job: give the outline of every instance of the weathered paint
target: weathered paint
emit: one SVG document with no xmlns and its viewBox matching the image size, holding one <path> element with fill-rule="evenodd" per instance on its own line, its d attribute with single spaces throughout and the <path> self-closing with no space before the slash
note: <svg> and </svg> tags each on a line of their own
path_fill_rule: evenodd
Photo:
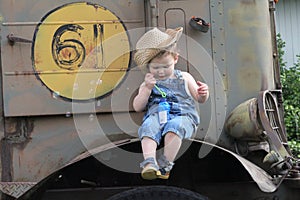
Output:
<svg viewBox="0 0 300 200">
<path fill-rule="evenodd" d="M 230 0 L 226 5 L 225 9 L 228 15 L 224 19 L 227 25 L 226 28 L 226 55 L 228 60 L 237 60 L 233 63 L 228 62 L 228 72 L 232 78 L 229 79 L 229 91 L 233 93 L 228 95 L 231 101 L 238 102 L 237 98 L 241 103 L 250 98 L 257 96 L 257 91 L 270 89 L 274 88 L 273 78 L 274 78 L 273 66 L 273 60 L 272 43 L 270 25 L 270 16 L 269 12 L 262 12 L 262 10 L 268 10 L 269 5 L 269 1 L 241 1 L 241 3 L 236 3 L 236 1 Z M 248 88 L 243 90 L 242 88 Z"/>
<path fill-rule="evenodd" d="M 110 97 L 112 90 L 120 87 L 120 83 L 126 84 L 129 91 L 135 91 L 137 87 L 136 80 L 132 80 L 132 77 L 141 77 L 139 71 L 135 69 L 128 71 L 130 66 L 132 46 L 136 39 L 129 38 L 126 29 L 143 27 L 144 16 L 143 12 L 143 3 L 135 0 L 124 4 L 124 1 L 117 1 L 98 4 L 98 3 L 71 2 L 58 3 L 50 2 L 42 3 L 34 1 L 18 5 L 2 2 L 1 8 L 5 8 L 2 12 L 3 18 L 1 29 L 3 43 L 1 48 L 4 89 L 4 112 L 6 116 L 64 114 L 72 110 L 71 100 L 87 101 L 100 98 L 102 106 L 94 108 L 98 111 L 104 112 L 111 111 L 110 104 Z M 31 39 L 33 44 L 20 42 L 16 42 L 12 45 L 7 45 L 7 37 L 12 34 L 19 38 Z M 24 106 L 24 102 L 34 102 L 35 106 Z M 127 92 L 123 98 L 128 100 L 132 94 Z M 129 110 L 120 107 L 119 111 Z M 28 9 L 29 4 L 35 5 Z M 83 50 L 86 58 L 83 60 Z M 31 12 L 22 12 L 29 9 Z M 70 46 L 61 50 L 64 46 Z M 98 61 L 94 63 L 96 56 Z M 71 54 L 65 52 L 70 50 Z M 123 103 L 120 98 L 120 105 Z M 71 58 L 63 57 L 67 55 Z M 55 62 L 58 58 L 60 61 Z M 84 15 L 80 14 L 84 11 Z"/>
<path fill-rule="evenodd" d="M 33 40 L 32 57 L 34 70 L 39 72 L 38 77 L 51 91 L 63 97 L 74 100 L 86 100 L 98 98 L 110 92 L 120 84 L 126 74 L 129 66 L 130 54 L 129 39 L 122 21 L 108 9 L 96 4 L 82 3 L 71 3 L 63 6 L 46 13 L 40 23 L 36 28 Z"/>
</svg>

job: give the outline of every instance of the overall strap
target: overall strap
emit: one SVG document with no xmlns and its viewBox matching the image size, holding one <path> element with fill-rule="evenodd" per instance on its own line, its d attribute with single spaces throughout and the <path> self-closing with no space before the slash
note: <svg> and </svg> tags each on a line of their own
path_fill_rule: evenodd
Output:
<svg viewBox="0 0 300 200">
<path fill-rule="evenodd" d="M 174 74 L 178 79 L 182 80 L 183 78 L 181 71 L 182 70 L 174 70 Z"/>
</svg>

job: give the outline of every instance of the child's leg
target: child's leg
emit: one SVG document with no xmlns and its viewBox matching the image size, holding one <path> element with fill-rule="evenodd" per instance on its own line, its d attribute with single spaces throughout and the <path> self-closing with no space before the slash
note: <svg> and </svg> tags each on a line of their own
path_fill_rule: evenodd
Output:
<svg viewBox="0 0 300 200">
<path fill-rule="evenodd" d="M 165 132 L 164 137 L 164 155 L 169 162 L 174 162 L 176 156 L 181 146 L 183 137 L 184 138 L 190 138 L 193 132 L 195 132 L 195 127 L 191 119 L 187 116 L 177 116 L 168 121 L 164 129 Z"/>
<path fill-rule="evenodd" d="M 156 141 L 155 141 L 152 139 L 148 137 L 144 137 L 141 142 L 143 154 L 145 160 L 152 157 L 156 160 L 156 153 L 157 145 Z"/>
<path fill-rule="evenodd" d="M 163 156 L 158 157 L 158 162 L 160 167 L 161 175 L 159 178 L 166 179 L 170 178 L 169 177 L 170 172 L 173 167 L 175 158 L 179 151 L 182 143 L 182 139 L 185 138 L 189 138 L 194 131 L 195 131 L 195 127 L 192 122 L 192 120 L 190 120 L 188 116 L 177 116 L 173 118 L 166 124 L 166 125 L 164 129 L 165 132 L 164 137 L 164 151 Z"/>
<path fill-rule="evenodd" d="M 144 160 L 141 164 L 140 162 L 140 167 L 143 168 L 141 175 L 142 175 L 142 178 L 150 180 L 155 179 L 156 179 L 158 175 L 160 175 L 159 167 L 158 167 L 156 159 L 156 151 L 157 147 L 160 142 L 162 136 L 160 130 L 160 128 L 157 115 L 151 115 L 145 120 L 144 121 L 142 125 L 139 129 L 139 136 L 141 139 L 141 143 L 143 154 Z"/>
<path fill-rule="evenodd" d="M 167 134 L 166 132 L 164 143 L 165 141 L 164 151 L 164 155 L 169 162 L 174 162 L 176 156 L 181 146 L 182 142 L 181 138 L 176 134 L 172 132 L 168 132 Z"/>
<path fill-rule="evenodd" d="M 140 164 L 141 168 L 143 168 L 141 175 L 142 175 L 142 178 L 149 180 L 156 179 L 158 175 L 160 175 L 159 167 L 158 167 L 156 159 L 156 153 L 157 143 L 151 138 L 147 137 L 143 137 L 142 141 L 141 141 L 144 159 L 144 161 Z"/>
<path fill-rule="evenodd" d="M 172 132 L 167 132 L 165 136 L 164 145 L 164 154 L 159 156 L 158 163 L 160 167 L 160 175 L 158 175 L 158 178 L 164 179 L 168 179 L 169 177 L 170 172 L 173 167 L 175 158 L 181 146 L 182 141 L 180 137 L 176 134 Z"/>
<path fill-rule="evenodd" d="M 158 119 L 158 114 L 154 115 L 151 115 L 147 118 L 146 118 L 141 126 L 138 131 L 139 137 L 141 139 L 141 143 L 144 159 L 146 159 L 150 157 L 156 158 L 156 151 L 157 147 L 160 142 L 162 135 L 161 137 L 160 125 Z"/>
</svg>

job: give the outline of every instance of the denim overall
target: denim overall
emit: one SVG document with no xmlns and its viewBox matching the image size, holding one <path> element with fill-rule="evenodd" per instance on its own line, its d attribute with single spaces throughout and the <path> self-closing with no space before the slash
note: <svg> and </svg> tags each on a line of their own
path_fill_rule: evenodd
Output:
<svg viewBox="0 0 300 200">
<path fill-rule="evenodd" d="M 181 139 L 186 138 L 190 138 L 195 132 L 200 121 L 199 117 L 193 97 L 187 92 L 188 89 L 183 78 L 180 70 L 174 70 L 174 74 L 176 78 L 163 80 L 158 80 L 156 84 L 162 91 L 166 93 L 167 102 L 170 104 L 171 108 L 168 122 L 163 125 L 159 124 L 158 113 L 158 105 L 162 96 L 160 92 L 154 87 L 149 98 L 147 105 L 147 111 L 143 119 L 143 122 L 138 132 L 140 139 L 146 136 L 152 138 L 159 145 L 162 137 L 168 132 L 172 132 L 178 135 Z"/>
</svg>

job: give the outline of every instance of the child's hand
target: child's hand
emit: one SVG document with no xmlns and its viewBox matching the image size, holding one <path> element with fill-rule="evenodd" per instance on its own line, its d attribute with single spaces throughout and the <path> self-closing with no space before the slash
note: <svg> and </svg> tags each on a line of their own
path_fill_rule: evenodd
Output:
<svg viewBox="0 0 300 200">
<path fill-rule="evenodd" d="M 148 72 L 145 76 L 144 82 L 145 80 L 145 85 L 148 89 L 152 90 L 152 89 L 156 83 L 156 79 L 155 79 L 153 74 L 149 73 Z"/>
<path fill-rule="evenodd" d="M 203 97 L 208 95 L 208 85 L 202 82 L 198 81 L 197 82 L 198 87 L 199 86 L 197 90 L 199 96 Z"/>
</svg>

